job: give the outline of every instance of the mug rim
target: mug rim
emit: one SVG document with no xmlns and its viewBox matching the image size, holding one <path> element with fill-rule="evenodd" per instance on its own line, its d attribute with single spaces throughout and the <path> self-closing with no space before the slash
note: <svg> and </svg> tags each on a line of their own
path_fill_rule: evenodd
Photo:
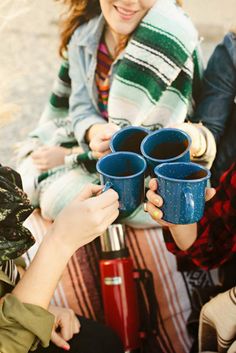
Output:
<svg viewBox="0 0 236 353">
<path fill-rule="evenodd" d="M 171 162 L 177 160 L 187 153 L 190 149 L 192 141 L 191 137 L 184 131 L 180 129 L 176 128 L 161 128 L 151 133 L 145 137 L 141 143 L 140 148 L 142 155 L 146 158 L 153 162 L 164 163 L 166 163 L 163 161 L 169 161 Z M 148 155 L 144 150 L 144 145 L 149 137 L 150 137 L 163 131 L 163 130 L 168 131 L 177 131 L 182 133 L 187 139 L 189 143 L 188 144 L 187 148 L 180 154 L 174 157 L 164 159 L 160 159 L 154 158 Z"/>
<path fill-rule="evenodd" d="M 145 173 L 145 171 L 147 168 L 147 163 L 143 156 L 140 155 L 134 152 L 118 151 L 120 152 L 113 152 L 106 155 L 97 161 L 96 165 L 96 169 L 98 173 L 105 176 L 109 178 L 118 179 L 116 180 L 125 179 L 123 178 L 128 179 L 135 178 L 135 177 L 140 175 L 143 173 Z M 134 156 L 134 157 L 139 159 L 142 160 L 143 164 L 143 165 L 142 169 L 138 172 L 134 174 L 127 176 L 114 176 L 110 174 L 106 173 L 105 174 L 102 170 L 101 172 L 100 164 L 104 159 L 111 158 L 115 155 L 125 155 L 123 154 Z"/>
<path fill-rule="evenodd" d="M 150 134 L 150 130 L 149 130 L 146 128 L 141 126 L 137 126 L 129 125 L 127 126 L 122 128 L 114 133 L 114 134 L 111 138 L 109 145 L 110 149 L 111 149 L 112 153 L 119 152 L 126 152 L 126 151 L 115 151 L 113 144 L 113 139 L 118 135 L 125 130 L 125 131 L 128 130 L 136 129 L 142 131 L 147 132 L 147 134 Z M 145 135 L 144 140 L 146 137 Z M 128 152 L 130 151 L 127 151 L 127 153 Z"/>
<path fill-rule="evenodd" d="M 158 165 L 154 168 L 154 172 L 157 178 L 160 176 L 162 178 L 169 181 L 174 182 L 183 182 L 194 183 L 198 181 L 203 181 L 208 180 L 211 176 L 211 174 L 210 170 L 196 163 L 192 162 L 175 162 L 171 163 L 162 163 Z M 162 169 L 160 168 L 167 165 L 173 166 L 178 165 L 192 165 L 196 166 L 201 170 L 205 171 L 207 174 L 205 177 L 196 179 L 177 179 L 168 177 L 159 172 L 159 169 Z"/>
</svg>

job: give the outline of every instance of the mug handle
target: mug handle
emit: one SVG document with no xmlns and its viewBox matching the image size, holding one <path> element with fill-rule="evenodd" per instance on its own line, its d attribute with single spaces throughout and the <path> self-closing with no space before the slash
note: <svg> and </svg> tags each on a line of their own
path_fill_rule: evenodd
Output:
<svg viewBox="0 0 236 353">
<path fill-rule="evenodd" d="M 183 195 L 185 204 L 184 209 L 186 217 L 186 222 L 190 222 L 193 218 L 194 214 L 194 201 L 192 193 L 190 187 L 186 187 L 183 191 Z"/>
<path fill-rule="evenodd" d="M 112 188 L 113 184 L 109 181 L 107 181 L 104 186 L 101 192 L 102 193 L 104 193 L 105 192 L 111 188 Z"/>
</svg>

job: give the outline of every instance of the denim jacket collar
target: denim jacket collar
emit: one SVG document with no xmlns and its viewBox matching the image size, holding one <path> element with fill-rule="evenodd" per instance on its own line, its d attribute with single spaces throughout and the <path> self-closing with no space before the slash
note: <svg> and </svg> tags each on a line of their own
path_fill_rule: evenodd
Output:
<svg viewBox="0 0 236 353">
<path fill-rule="evenodd" d="M 104 17 L 101 13 L 101 15 L 94 18 L 87 23 L 87 26 L 84 27 L 80 35 L 80 37 L 78 41 L 78 46 L 83 46 L 92 54 L 96 53 L 102 33 L 104 29 L 105 21 Z"/>
<path fill-rule="evenodd" d="M 86 48 L 86 49 L 91 55 L 95 57 L 97 52 L 98 46 L 104 29 L 105 23 L 105 19 L 102 13 L 101 15 L 97 16 L 88 22 L 83 28 L 81 32 L 77 41 L 78 46 L 82 47 L 82 46 Z M 123 58 L 124 54 L 124 50 L 122 50 L 114 61 L 113 66 L 121 59 Z"/>
</svg>

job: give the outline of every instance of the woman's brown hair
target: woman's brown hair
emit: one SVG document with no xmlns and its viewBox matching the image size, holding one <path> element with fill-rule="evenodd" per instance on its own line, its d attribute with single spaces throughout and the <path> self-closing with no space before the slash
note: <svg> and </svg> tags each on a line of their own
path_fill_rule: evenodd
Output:
<svg viewBox="0 0 236 353">
<path fill-rule="evenodd" d="M 96 16 L 101 12 L 99 0 L 61 0 L 66 5 L 68 9 L 63 15 L 61 21 L 61 43 L 59 48 L 59 52 L 62 57 L 63 53 L 67 50 L 67 46 L 69 42 L 72 35 L 76 28 L 85 23 Z"/>
<path fill-rule="evenodd" d="M 182 7 L 183 4 L 183 0 L 176 0 L 176 3 L 180 6 Z"/>
<path fill-rule="evenodd" d="M 63 16 L 61 22 L 61 43 L 59 49 L 59 53 L 63 58 L 63 53 L 67 50 L 67 46 L 74 31 L 78 27 L 84 23 L 88 22 L 88 21 L 101 13 L 101 10 L 99 0 L 61 0 L 68 8 L 68 9 Z M 182 6 L 182 0 L 176 0 L 176 3 L 180 6 Z"/>
</svg>

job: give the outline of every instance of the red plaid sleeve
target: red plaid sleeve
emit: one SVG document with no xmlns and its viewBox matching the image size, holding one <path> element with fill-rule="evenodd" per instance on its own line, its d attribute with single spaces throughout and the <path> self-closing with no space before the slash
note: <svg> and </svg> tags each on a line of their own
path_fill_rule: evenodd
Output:
<svg viewBox="0 0 236 353">
<path fill-rule="evenodd" d="M 186 256 L 190 258 L 196 265 L 206 269 L 212 268 L 218 266 L 224 262 L 234 253 L 236 253 L 236 162 L 222 177 L 215 196 L 208 202 L 207 202 L 203 218 L 198 222 L 198 237 L 192 246 L 186 251 L 182 251 L 177 247 L 172 238 L 169 231 L 164 232 L 165 239 L 168 250 L 180 257 Z"/>
</svg>

